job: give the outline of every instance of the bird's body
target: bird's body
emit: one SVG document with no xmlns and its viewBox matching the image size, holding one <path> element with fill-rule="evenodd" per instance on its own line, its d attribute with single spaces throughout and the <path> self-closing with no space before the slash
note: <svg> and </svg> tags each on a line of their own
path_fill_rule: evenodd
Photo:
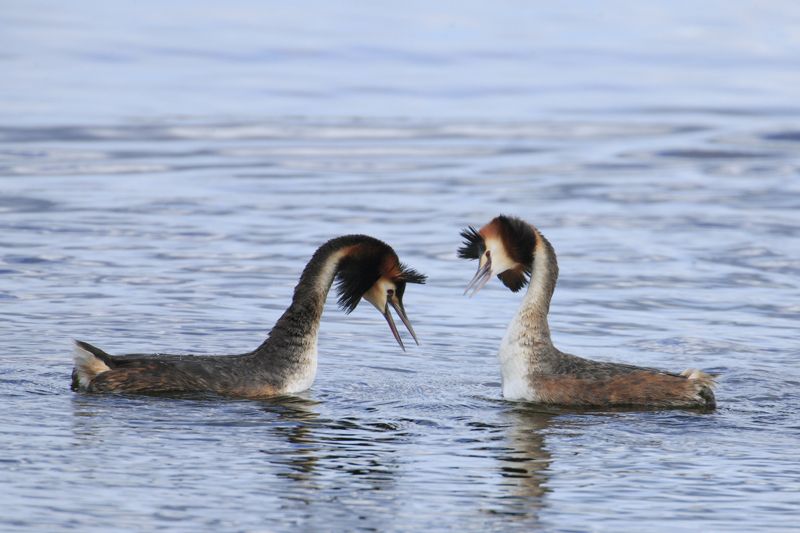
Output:
<svg viewBox="0 0 800 533">
<path fill-rule="evenodd" d="M 338 281 L 339 303 L 348 312 L 355 308 L 362 297 L 373 303 L 386 318 L 396 339 L 403 346 L 388 309 L 391 304 L 414 336 L 401 302 L 406 282 L 422 283 L 425 277 L 402 265 L 391 247 L 376 239 L 361 235 L 352 235 L 332 239 L 319 248 L 306 266 L 296 287 L 291 304 L 272 329 L 268 337 L 257 349 L 241 355 L 207 356 L 170 355 L 165 354 L 112 356 L 85 342 L 76 341 L 72 389 L 80 391 L 142 393 L 167 392 L 209 392 L 238 397 L 266 397 L 300 392 L 309 388 L 315 379 L 317 367 L 317 336 L 326 297 L 334 280 Z"/>
<path fill-rule="evenodd" d="M 715 406 L 712 377 L 698 370 L 689 369 L 680 374 L 631 365 L 589 360 L 559 351 L 552 343 L 547 316 L 558 276 L 558 265 L 553 247 L 536 228 L 519 219 L 499 216 L 478 231 L 471 228 L 461 233 L 467 240 L 459 252 L 461 257 L 481 260 L 479 271 L 468 287 L 478 290 L 495 274 L 510 288 L 515 291 L 523 287 L 529 274 L 530 283 L 519 310 L 506 331 L 498 353 L 501 365 L 503 395 L 506 399 L 531 401 L 546 404 L 581 407 L 646 407 L 711 408 Z"/>
</svg>

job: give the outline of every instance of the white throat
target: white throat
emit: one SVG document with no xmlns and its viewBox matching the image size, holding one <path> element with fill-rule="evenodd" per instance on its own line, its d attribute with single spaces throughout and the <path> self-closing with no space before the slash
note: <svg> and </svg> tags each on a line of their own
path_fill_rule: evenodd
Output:
<svg viewBox="0 0 800 533">
<path fill-rule="evenodd" d="M 498 355 L 501 366 L 503 396 L 507 399 L 535 399 L 535 392 L 531 388 L 529 376 L 541 369 L 541 362 L 537 354 L 552 347 L 547 317 L 551 295 L 548 286 L 552 275 L 550 253 L 537 232 L 538 239 L 535 254 L 531 280 L 519 310 L 509 325 L 500 347 Z"/>
<path fill-rule="evenodd" d="M 311 335 L 306 338 L 300 359 L 302 362 L 293 374 L 287 378 L 282 389 L 282 393 L 291 394 L 302 392 L 311 388 L 315 380 L 318 364 L 318 333 L 320 321 L 317 321 Z M 343 249 L 335 252 L 325 262 L 316 280 L 315 288 L 324 305 L 328 293 L 333 282 L 338 264 L 347 251 Z"/>
</svg>

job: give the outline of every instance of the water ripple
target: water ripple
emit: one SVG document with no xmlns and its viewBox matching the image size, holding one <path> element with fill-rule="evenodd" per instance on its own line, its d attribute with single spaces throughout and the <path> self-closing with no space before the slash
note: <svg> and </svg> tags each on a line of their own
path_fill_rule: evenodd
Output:
<svg viewBox="0 0 800 533">
<path fill-rule="evenodd" d="M 630 524 L 733 530 L 787 526 L 798 472 L 792 460 L 800 406 L 794 396 L 800 377 L 795 369 L 799 258 L 796 250 L 800 190 L 783 178 L 800 164 L 778 126 L 725 132 L 729 113 L 704 111 L 669 116 L 536 122 L 332 119 L 277 119 L 247 122 L 174 120 L 157 123 L 0 127 L 0 164 L 5 168 L 0 202 L 0 298 L 7 345 L 0 377 L 0 393 L 9 407 L 1 418 L 8 528 L 153 529 L 185 524 L 202 529 L 263 530 L 265 517 L 306 529 L 440 529 L 443 520 L 469 530 L 630 528 Z M 312 390 L 295 397 L 259 402 L 201 397 L 78 396 L 69 392 L 69 338 L 86 338 L 113 352 L 241 353 L 256 346 L 286 306 L 303 265 L 318 244 L 337 234 L 367 232 L 391 242 L 403 260 L 430 275 L 427 286 L 408 288 L 405 303 L 423 345 L 400 353 L 380 316 L 363 304 L 348 317 L 329 304 L 321 325 L 319 374 Z M 579 355 L 679 371 L 694 366 L 719 375 L 718 410 L 711 413 L 617 411 L 586 413 L 502 401 L 496 349 L 520 299 L 493 283 L 471 301 L 460 293 L 475 269 L 455 256 L 459 228 L 481 223 L 499 212 L 518 214 L 539 225 L 559 252 L 561 279 L 550 311 L 557 345 Z M 609 512 L 608 494 L 625 496 Z"/>
</svg>

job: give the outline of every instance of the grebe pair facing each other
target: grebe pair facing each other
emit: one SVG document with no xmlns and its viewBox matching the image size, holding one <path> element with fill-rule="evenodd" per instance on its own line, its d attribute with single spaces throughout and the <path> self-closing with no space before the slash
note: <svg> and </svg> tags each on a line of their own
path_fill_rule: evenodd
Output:
<svg viewBox="0 0 800 533">
<path fill-rule="evenodd" d="M 312 386 L 317 370 L 317 335 L 325 300 L 332 284 L 336 281 L 340 307 L 350 313 L 364 297 L 384 315 L 397 342 L 405 349 L 388 307 L 393 307 L 413 338 L 417 340 L 402 304 L 406 283 L 425 283 L 425 276 L 402 264 L 390 246 L 376 239 L 359 234 L 332 239 L 320 247 L 306 266 L 295 289 L 292 302 L 261 345 L 253 352 L 232 356 L 135 355 L 113 356 L 87 343 L 76 341 L 72 389 L 91 392 L 126 392 L 135 393 L 208 391 L 231 396 L 258 398 L 301 392 Z M 504 398 L 575 407 L 635 407 L 714 408 L 713 377 L 692 368 L 680 374 L 623 364 L 592 361 L 559 351 L 551 341 L 547 317 L 559 270 L 552 246 L 536 228 L 517 218 L 498 216 L 479 230 L 470 227 L 462 232 L 465 242 L 458 252 L 461 258 L 480 260 L 478 271 L 466 288 L 475 294 L 495 275 L 514 293 L 530 282 L 520 310 L 508 328 L 499 350 Z"/>
<path fill-rule="evenodd" d="M 405 349 L 390 312 L 392 307 L 416 342 L 416 336 L 402 304 L 406 283 L 424 283 L 426 277 L 401 263 L 393 249 L 383 241 L 364 235 L 350 235 L 332 239 L 318 248 L 306 266 L 295 289 L 291 304 L 279 319 L 264 342 L 252 352 L 230 356 L 140 355 L 113 356 L 85 342 L 76 341 L 72 379 L 72 389 L 90 392 L 150 393 L 165 392 L 211 392 L 231 396 L 257 398 L 296 393 L 309 389 L 314 380 L 317 368 L 317 337 L 325 300 L 334 280 L 339 297 L 338 304 L 348 313 L 355 309 L 362 297 L 374 305 L 385 318 L 397 342 Z"/>
<path fill-rule="evenodd" d="M 537 228 L 518 218 L 499 215 L 479 230 L 471 227 L 461 232 L 465 240 L 458 253 L 461 258 L 479 260 L 479 268 L 466 290 L 475 294 L 495 275 L 514 293 L 530 283 L 519 310 L 509 326 L 501 343 L 499 354 L 502 371 L 502 391 L 505 399 L 534 401 L 538 403 L 589 408 L 604 407 L 715 408 L 713 377 L 698 370 L 689 369 L 680 374 L 632 365 L 594 361 L 561 352 L 552 344 L 547 317 L 558 274 L 558 265 L 553 247 Z"/>
</svg>

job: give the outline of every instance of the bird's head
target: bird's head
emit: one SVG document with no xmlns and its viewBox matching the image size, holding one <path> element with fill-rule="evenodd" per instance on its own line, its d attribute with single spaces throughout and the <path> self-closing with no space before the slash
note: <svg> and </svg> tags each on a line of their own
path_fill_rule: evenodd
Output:
<svg viewBox="0 0 800 533">
<path fill-rule="evenodd" d="M 419 342 L 404 309 L 403 298 L 407 283 L 423 284 L 426 280 L 426 276 L 401 263 L 397 255 L 389 245 L 375 238 L 360 235 L 359 242 L 348 248 L 338 265 L 336 276 L 336 285 L 339 306 L 348 314 L 356 308 L 362 297 L 373 305 L 385 318 L 398 344 L 405 350 L 402 340 L 390 312 L 390 306 L 395 311 L 418 345 Z"/>
<path fill-rule="evenodd" d="M 478 271 L 465 289 L 465 294 L 472 290 L 471 296 L 478 292 L 495 274 L 512 292 L 517 292 L 528 283 L 533 267 L 534 251 L 538 237 L 532 226 L 519 218 L 501 215 L 495 218 L 478 230 L 471 226 L 462 230 L 461 235 L 464 239 L 464 243 L 458 250 L 459 257 L 466 259 L 479 259 Z"/>
</svg>

